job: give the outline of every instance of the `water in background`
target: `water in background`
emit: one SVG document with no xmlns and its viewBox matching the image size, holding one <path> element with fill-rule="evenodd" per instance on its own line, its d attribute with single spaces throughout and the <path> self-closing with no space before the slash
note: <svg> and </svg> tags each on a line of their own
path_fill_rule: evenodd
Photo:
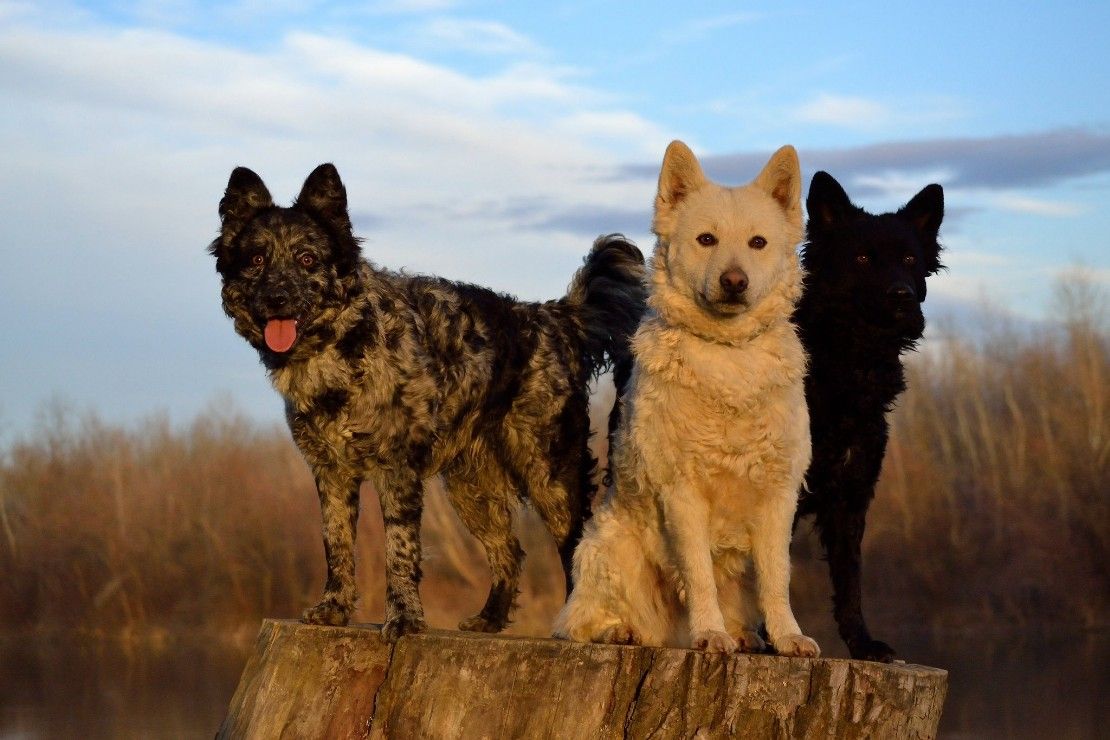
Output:
<svg viewBox="0 0 1110 740">
<path fill-rule="evenodd" d="M 180 645 L 160 650 L 123 648 L 117 645 L 58 640 L 47 642 L 2 642 L 0 652 L 0 738 L 148 738 L 211 737 L 219 727 L 250 648 L 233 649 L 209 644 Z M 1110 633 L 1062 636 L 1049 640 L 962 636 L 944 639 L 885 636 L 911 661 L 946 668 L 950 673 L 950 688 L 941 727 L 942 738 L 1051 738 L 1061 740 L 1107 737 L 1110 732 Z M 828 655 L 843 656 L 843 646 L 828 635 L 819 635 Z"/>
<path fill-rule="evenodd" d="M 249 647 L 236 649 L 207 644 L 175 645 L 166 649 L 128 648 L 112 643 L 71 640 L 0 642 L 0 738 L 187 738 L 212 737 L 220 725 L 246 659 Z"/>
</svg>

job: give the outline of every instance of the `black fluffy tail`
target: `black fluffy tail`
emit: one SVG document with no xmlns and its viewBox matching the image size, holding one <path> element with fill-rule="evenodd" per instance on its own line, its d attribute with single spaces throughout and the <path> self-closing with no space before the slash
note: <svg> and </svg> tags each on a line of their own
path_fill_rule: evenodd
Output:
<svg viewBox="0 0 1110 740">
<path fill-rule="evenodd" d="M 644 312 L 646 295 L 644 258 L 639 249 L 621 234 L 599 236 L 569 285 L 566 301 L 581 307 L 583 351 L 592 376 L 612 367 L 614 372 L 623 371 L 625 381 L 631 370 L 630 340 Z"/>
<path fill-rule="evenodd" d="M 614 405 L 609 417 L 609 435 L 610 445 L 620 418 L 621 400 L 632 371 L 633 359 L 630 343 L 645 310 L 646 290 L 644 257 L 638 248 L 620 233 L 599 236 L 571 283 L 566 300 L 582 307 L 583 348 L 591 374 L 595 377 L 606 369 L 612 368 L 616 393 Z"/>
</svg>

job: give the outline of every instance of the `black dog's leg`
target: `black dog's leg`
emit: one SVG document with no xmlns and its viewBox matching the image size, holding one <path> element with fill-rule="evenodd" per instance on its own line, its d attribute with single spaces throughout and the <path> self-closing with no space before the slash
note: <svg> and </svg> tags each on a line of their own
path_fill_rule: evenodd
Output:
<svg viewBox="0 0 1110 740">
<path fill-rule="evenodd" d="M 846 506 L 842 501 L 830 511 L 818 512 L 818 523 L 829 566 L 834 593 L 834 617 L 852 658 L 890 663 L 896 654 L 886 643 L 872 639 L 862 614 L 861 593 L 861 544 L 865 527 L 866 506 Z"/>
<path fill-rule="evenodd" d="M 419 533 L 423 501 L 423 483 L 414 474 L 406 479 L 397 478 L 377 484 L 383 517 L 386 546 L 386 618 L 382 630 L 383 637 L 392 643 L 405 634 L 422 631 L 425 627 L 424 615 L 419 593 L 419 582 L 421 578 L 421 546 Z"/>
<path fill-rule="evenodd" d="M 309 624 L 346 625 L 353 609 L 356 597 L 354 544 L 359 510 L 359 489 L 361 481 L 356 477 L 344 474 L 335 470 L 326 470 L 319 473 L 316 480 L 322 513 L 324 546 L 327 566 L 327 576 L 323 598 L 320 603 L 306 610 L 302 616 L 302 621 Z"/>
</svg>

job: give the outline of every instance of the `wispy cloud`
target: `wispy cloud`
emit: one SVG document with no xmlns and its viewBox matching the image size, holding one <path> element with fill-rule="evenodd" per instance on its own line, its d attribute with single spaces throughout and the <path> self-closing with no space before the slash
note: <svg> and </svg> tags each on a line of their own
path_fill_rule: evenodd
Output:
<svg viewBox="0 0 1110 740">
<path fill-rule="evenodd" d="M 827 126 L 865 132 L 875 132 L 895 130 L 900 126 L 947 122 L 958 119 L 965 115 L 962 105 L 952 98 L 934 96 L 881 100 L 855 95 L 846 95 L 827 92 L 820 92 L 805 102 L 788 109 L 785 114 L 791 119 L 801 123 Z"/>
<path fill-rule="evenodd" d="M 534 54 L 540 51 L 540 47 L 530 39 L 502 23 L 489 21 L 440 17 L 432 19 L 420 27 L 417 32 L 422 40 L 436 47 L 488 55 L 511 55 Z"/>
<path fill-rule="evenodd" d="M 1084 209 L 1077 204 L 1033 198 L 1009 193 L 1003 193 L 992 196 L 990 200 L 993 205 L 1001 210 L 1032 215 L 1060 218 L 1068 218 L 1077 216 L 1083 213 Z"/>
<path fill-rule="evenodd" d="M 760 20 L 765 17 L 765 13 L 750 11 L 737 12 L 693 19 L 679 25 L 676 35 L 682 36 L 698 35 L 736 26 L 750 23 Z"/>
<path fill-rule="evenodd" d="M 821 93 L 814 99 L 798 107 L 794 112 L 795 117 L 803 121 L 855 128 L 877 128 L 885 124 L 891 115 L 888 107 L 876 101 L 860 97 L 836 95 L 825 93 Z"/>
</svg>

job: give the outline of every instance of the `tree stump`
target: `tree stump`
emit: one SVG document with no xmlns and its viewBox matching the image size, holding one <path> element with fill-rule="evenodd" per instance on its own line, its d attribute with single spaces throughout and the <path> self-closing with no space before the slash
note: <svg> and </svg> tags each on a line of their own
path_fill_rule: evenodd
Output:
<svg viewBox="0 0 1110 740">
<path fill-rule="evenodd" d="M 924 666 L 739 654 L 713 655 L 688 650 L 601 645 L 434 630 L 403 638 L 394 646 L 382 640 L 375 625 L 340 628 L 312 626 L 290 621 L 265 620 L 218 736 L 224 738 L 653 738 L 723 737 L 934 738 L 946 694 L 947 672 Z"/>
</svg>

